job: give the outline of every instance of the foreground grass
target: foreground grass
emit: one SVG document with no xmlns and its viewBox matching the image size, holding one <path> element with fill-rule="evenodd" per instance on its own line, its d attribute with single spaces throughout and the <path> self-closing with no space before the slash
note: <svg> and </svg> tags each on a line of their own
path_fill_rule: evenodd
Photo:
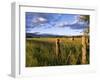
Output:
<svg viewBox="0 0 100 80">
<path fill-rule="evenodd" d="M 57 38 L 50 38 L 44 37 L 46 38 L 27 38 L 26 41 L 26 67 L 42 66 L 49 66 L 64 65 L 74 65 L 81 64 L 81 53 L 82 55 L 81 49 L 82 47 L 81 42 L 81 38 L 76 38 L 73 40 L 71 40 L 67 38 L 59 38 L 60 40 L 60 54 L 59 58 L 57 55 L 56 57 L 56 52 L 55 47 L 56 47 L 55 43 Z M 89 62 L 89 46 L 87 49 L 87 65 Z"/>
</svg>

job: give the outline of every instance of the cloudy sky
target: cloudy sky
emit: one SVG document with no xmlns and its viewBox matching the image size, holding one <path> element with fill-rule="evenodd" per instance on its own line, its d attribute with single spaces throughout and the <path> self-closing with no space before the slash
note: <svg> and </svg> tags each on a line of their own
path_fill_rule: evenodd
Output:
<svg viewBox="0 0 100 80">
<path fill-rule="evenodd" d="M 81 15 L 77 14 L 66 14 L 50 13 L 38 13 L 30 12 L 26 12 L 25 17 L 26 15 L 25 19 L 26 17 L 26 33 L 30 33 L 45 34 L 49 34 L 64 35 L 81 35 L 83 31 L 88 25 L 87 23 L 83 21 L 79 21 L 79 16 Z"/>
</svg>

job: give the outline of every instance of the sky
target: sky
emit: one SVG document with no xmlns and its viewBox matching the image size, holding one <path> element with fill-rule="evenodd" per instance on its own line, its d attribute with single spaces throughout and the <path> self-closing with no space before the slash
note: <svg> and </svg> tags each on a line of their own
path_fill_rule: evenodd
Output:
<svg viewBox="0 0 100 80">
<path fill-rule="evenodd" d="M 26 29 L 26 33 L 30 33 L 41 34 L 47 34 L 62 35 L 67 35 L 65 36 L 72 35 L 82 35 L 83 30 L 87 27 L 88 27 L 89 24 L 87 22 L 83 21 L 79 21 L 79 16 L 82 16 L 79 14 L 62 14 L 58 13 L 60 14 L 56 13 L 43 13 L 31 12 L 27 12 L 25 13 Z"/>
</svg>

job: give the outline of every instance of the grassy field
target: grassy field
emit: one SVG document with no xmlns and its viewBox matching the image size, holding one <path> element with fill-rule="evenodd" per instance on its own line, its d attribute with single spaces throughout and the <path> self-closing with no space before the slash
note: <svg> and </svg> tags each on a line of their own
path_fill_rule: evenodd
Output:
<svg viewBox="0 0 100 80">
<path fill-rule="evenodd" d="M 60 40 L 60 49 L 59 47 L 60 51 L 60 54 L 58 55 L 56 55 L 56 42 L 57 38 L 47 37 L 41 37 L 39 38 L 26 38 L 26 67 L 44 66 L 51 66 L 66 65 L 77 65 L 82 64 L 81 62 L 82 58 L 81 55 L 82 57 L 82 52 L 81 48 L 82 50 L 81 38 L 74 38 L 74 40 L 72 40 L 69 38 L 59 38 Z M 86 64 L 89 64 L 89 46 L 87 46 L 87 60 Z"/>
</svg>

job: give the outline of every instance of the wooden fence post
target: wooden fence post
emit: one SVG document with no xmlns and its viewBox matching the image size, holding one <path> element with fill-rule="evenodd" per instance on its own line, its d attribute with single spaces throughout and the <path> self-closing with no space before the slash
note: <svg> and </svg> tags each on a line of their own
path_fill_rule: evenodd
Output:
<svg viewBox="0 0 100 80">
<path fill-rule="evenodd" d="M 56 54 L 57 64 L 61 64 L 62 60 L 61 55 L 60 43 L 60 39 L 57 39 L 56 42 Z"/>
<path fill-rule="evenodd" d="M 86 64 L 86 35 L 83 35 L 82 38 L 82 64 Z"/>
<path fill-rule="evenodd" d="M 57 39 L 56 42 L 56 56 L 58 56 L 60 52 L 60 39 Z"/>
</svg>

